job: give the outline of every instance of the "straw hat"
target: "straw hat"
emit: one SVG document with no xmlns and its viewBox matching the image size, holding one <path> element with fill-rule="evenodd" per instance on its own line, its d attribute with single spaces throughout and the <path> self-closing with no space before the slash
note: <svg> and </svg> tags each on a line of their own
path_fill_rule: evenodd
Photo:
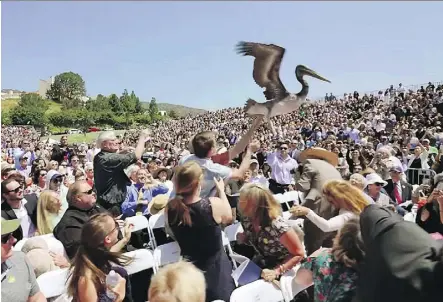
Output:
<svg viewBox="0 0 443 302">
<path fill-rule="evenodd" d="M 305 150 L 299 155 L 300 162 L 304 162 L 306 159 L 310 159 L 311 158 L 324 160 L 331 164 L 332 166 L 336 167 L 338 164 L 338 157 L 335 153 L 328 151 L 325 149 L 317 147 L 313 147 Z"/>
<path fill-rule="evenodd" d="M 167 204 L 169 199 L 169 196 L 166 194 L 160 194 L 156 196 L 148 203 L 148 211 L 151 215 L 155 215 L 163 211 Z"/>
</svg>

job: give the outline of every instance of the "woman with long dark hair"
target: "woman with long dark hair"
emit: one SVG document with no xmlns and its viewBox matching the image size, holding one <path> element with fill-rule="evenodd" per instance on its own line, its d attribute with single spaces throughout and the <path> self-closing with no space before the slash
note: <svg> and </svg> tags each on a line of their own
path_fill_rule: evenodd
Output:
<svg viewBox="0 0 443 302">
<path fill-rule="evenodd" d="M 123 255 L 119 252 L 112 252 L 111 249 L 118 241 L 118 237 L 119 225 L 110 214 L 104 213 L 93 215 L 90 219 L 82 228 L 81 239 L 78 250 L 72 262 L 68 287 L 68 294 L 73 297 L 73 301 L 83 302 L 102 301 L 124 302 L 132 301 L 130 285 L 127 272 L 122 266 L 129 264 L 132 259 Z M 119 283 L 112 289 L 108 288 L 106 284 L 106 277 L 112 269 L 119 275 Z M 106 293 L 107 289 L 111 290 L 116 298 L 112 300 Z"/>
</svg>

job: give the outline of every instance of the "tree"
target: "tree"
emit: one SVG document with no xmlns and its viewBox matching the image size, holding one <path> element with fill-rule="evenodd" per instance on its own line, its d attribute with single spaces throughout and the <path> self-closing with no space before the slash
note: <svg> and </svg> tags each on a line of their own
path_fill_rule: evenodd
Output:
<svg viewBox="0 0 443 302">
<path fill-rule="evenodd" d="M 71 72 L 66 72 L 55 76 L 54 82 L 51 86 L 47 93 L 47 97 L 57 102 L 62 103 L 64 99 L 70 105 L 75 104 L 74 100 L 81 100 L 82 97 L 86 96 L 86 92 L 85 83 L 83 79 L 79 74 Z"/>
<path fill-rule="evenodd" d="M 117 95 L 116 94 L 112 94 L 108 97 L 109 105 L 110 105 L 113 112 L 116 113 L 120 113 L 122 112 L 120 104 L 120 101 Z"/>
<path fill-rule="evenodd" d="M 143 109 L 142 105 L 139 98 L 135 95 L 134 91 L 132 91 L 131 96 L 133 99 L 134 97 L 135 107 L 135 113 L 139 113 L 138 114 L 142 113 Z"/>
<path fill-rule="evenodd" d="M 158 108 L 155 97 L 152 97 L 152 98 L 149 105 L 149 114 L 151 118 L 152 121 L 156 121 L 158 117 Z"/>
<path fill-rule="evenodd" d="M 45 100 L 35 93 L 31 93 L 22 95 L 18 105 L 11 110 L 10 116 L 12 124 L 17 125 L 25 125 L 44 126 L 47 121 L 45 113 L 49 106 Z"/>
<path fill-rule="evenodd" d="M 113 109 L 112 108 L 107 97 L 100 94 L 98 95 L 97 95 L 96 99 L 91 99 L 86 102 L 85 107 L 88 111 L 93 112 L 97 112 L 110 111 Z"/>
<path fill-rule="evenodd" d="M 172 109 L 171 109 L 168 114 L 169 117 L 172 118 L 178 118 L 178 115 L 176 111 Z"/>
<path fill-rule="evenodd" d="M 1 121 L 2 125 L 10 125 L 12 124 L 11 115 L 9 111 L 2 110 L 1 113 Z"/>
</svg>

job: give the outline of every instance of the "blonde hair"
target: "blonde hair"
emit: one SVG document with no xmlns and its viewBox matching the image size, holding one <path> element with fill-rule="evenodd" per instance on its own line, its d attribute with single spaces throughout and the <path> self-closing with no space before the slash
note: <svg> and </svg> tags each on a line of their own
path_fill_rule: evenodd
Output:
<svg viewBox="0 0 443 302">
<path fill-rule="evenodd" d="M 363 195 L 361 191 L 348 182 L 343 180 L 331 180 L 324 185 L 322 190 L 324 195 L 329 198 L 328 200 L 332 199 L 339 204 L 339 208 L 345 209 L 359 215 L 368 204 L 368 202 Z"/>
<path fill-rule="evenodd" d="M 55 206 L 56 202 L 54 201 L 56 193 L 54 191 L 46 190 L 41 193 L 38 200 L 37 205 L 37 228 L 40 235 L 52 234 L 53 230 L 55 226 L 52 223 L 52 219 L 50 218 L 50 214 L 58 214 Z"/>
<path fill-rule="evenodd" d="M 250 214 L 251 214 L 249 218 L 254 220 L 258 220 L 260 225 L 267 226 L 271 225 L 272 221 L 278 217 L 282 215 L 282 211 L 280 203 L 275 199 L 273 195 L 268 189 L 254 183 L 244 184 L 240 191 L 239 202 L 239 210 L 244 215 L 245 209 L 252 206 L 254 208 Z"/>
<path fill-rule="evenodd" d="M 148 300 L 151 302 L 178 302 L 183 301 L 204 302 L 206 298 L 206 285 L 205 278 L 202 272 L 193 265 L 192 263 L 184 261 L 180 261 L 175 263 L 167 265 L 159 270 L 152 278 L 148 294 Z"/>
<path fill-rule="evenodd" d="M 179 167 L 175 170 L 173 182 L 176 194 L 174 198 L 169 201 L 165 211 L 167 213 L 172 210 L 174 214 L 170 223 L 173 224 L 192 226 L 192 223 L 189 209 L 184 202 L 185 199 L 193 195 L 197 189 L 203 177 L 203 172 L 200 166 L 194 161 L 190 161 Z"/>
</svg>

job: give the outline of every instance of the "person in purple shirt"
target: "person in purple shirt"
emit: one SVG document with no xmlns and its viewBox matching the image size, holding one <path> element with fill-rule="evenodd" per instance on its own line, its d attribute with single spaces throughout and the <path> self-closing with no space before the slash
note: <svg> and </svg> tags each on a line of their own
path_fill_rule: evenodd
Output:
<svg viewBox="0 0 443 302">
<path fill-rule="evenodd" d="M 148 204 L 155 196 L 168 193 L 169 188 L 153 179 L 149 172 L 145 169 L 141 169 L 137 171 L 137 182 L 127 187 L 127 195 L 125 200 L 122 204 L 121 209 L 123 215 L 127 217 L 134 216 L 140 211 L 143 215 L 148 215 Z M 142 199 L 139 201 L 140 197 Z"/>
</svg>

